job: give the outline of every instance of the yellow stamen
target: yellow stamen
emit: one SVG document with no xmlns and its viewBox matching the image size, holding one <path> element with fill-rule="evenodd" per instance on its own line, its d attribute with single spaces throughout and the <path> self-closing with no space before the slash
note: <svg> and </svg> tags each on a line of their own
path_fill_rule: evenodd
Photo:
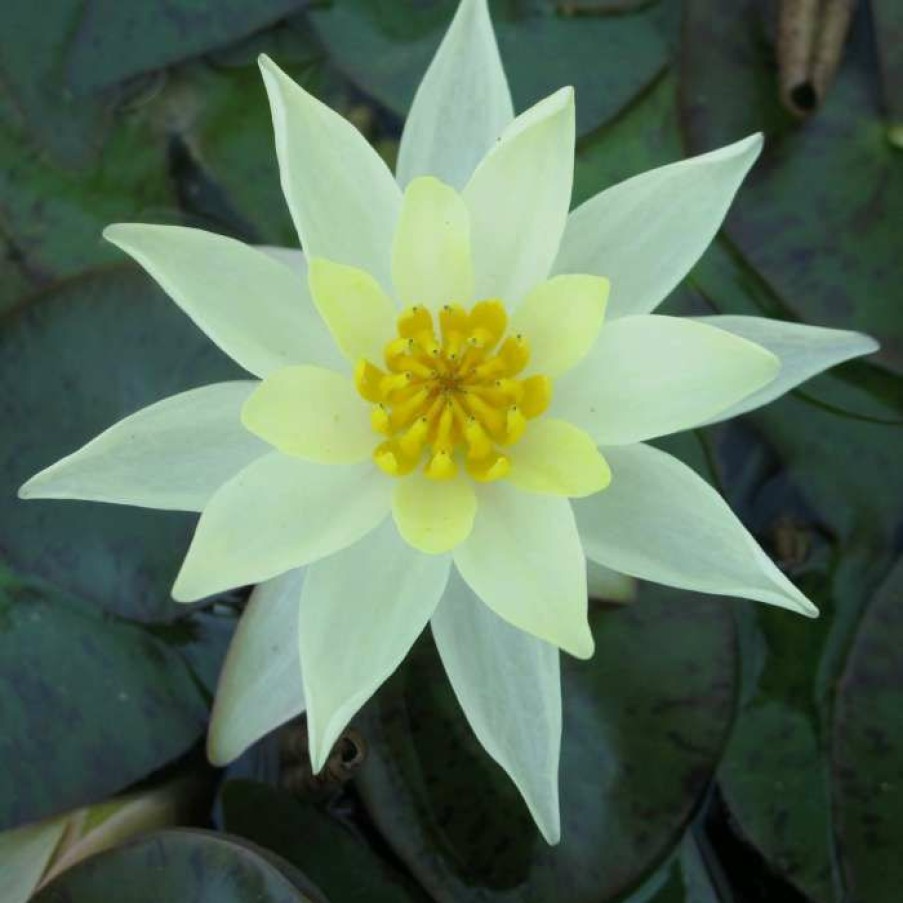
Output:
<svg viewBox="0 0 903 903">
<path fill-rule="evenodd" d="M 483 482 L 504 478 L 510 467 L 510 459 L 497 448 L 516 444 L 528 427 L 528 421 L 546 411 L 551 397 L 551 381 L 543 375 L 517 378 L 529 362 L 529 347 L 522 335 L 504 337 L 508 321 L 504 307 L 497 299 L 478 302 L 470 311 L 450 303 L 439 311 L 436 325 L 429 310 L 418 305 L 403 312 L 398 319 L 398 334 L 384 348 L 386 371 L 363 359 L 355 367 L 355 383 L 361 396 L 374 404 L 370 419 L 374 431 L 386 437 L 374 450 L 374 460 L 385 473 L 401 477 L 421 466 L 427 477 L 438 480 L 452 479 L 464 465 L 473 479 Z"/>
</svg>

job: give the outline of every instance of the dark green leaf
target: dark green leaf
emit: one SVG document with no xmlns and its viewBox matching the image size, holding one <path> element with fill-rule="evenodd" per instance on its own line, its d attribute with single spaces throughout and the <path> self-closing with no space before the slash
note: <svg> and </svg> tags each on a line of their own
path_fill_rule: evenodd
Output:
<svg viewBox="0 0 903 903">
<path fill-rule="evenodd" d="M 34 897 L 34 903 L 109 903 L 114 887 L 116 903 L 179 903 L 183 901 L 194 903 L 326 903 L 325 899 L 288 865 L 276 857 L 237 839 L 206 832 L 172 830 L 149 835 L 84 861 L 51 882 Z"/>
<path fill-rule="evenodd" d="M 428 899 L 416 886 L 385 862 L 359 837 L 311 803 L 293 799 L 286 791 L 279 791 L 267 785 L 243 780 L 232 780 L 224 787 L 222 798 L 225 829 L 278 854 L 310 876 L 333 900 L 343 903 L 411 903 Z"/>
<path fill-rule="evenodd" d="M 71 86 L 79 94 L 112 85 L 134 75 L 163 67 L 226 45 L 303 8 L 308 0 L 258 0 L 254 4 L 241 0 L 218 0 L 214 3 L 195 0 L 169 0 L 165 3 L 122 3 L 117 0 L 89 0 L 72 38 L 67 70 Z"/>
<path fill-rule="evenodd" d="M 173 616 L 180 608 L 169 600 L 170 587 L 187 546 L 193 519 L 191 515 L 68 501 L 20 501 L 14 496 L 19 485 L 34 473 L 72 451 L 121 418 L 161 398 L 194 387 L 244 375 L 136 267 L 126 264 L 65 282 L 0 321 L 0 380 L 5 441 L 0 451 L 0 547 L 6 560 L 20 573 L 37 575 L 91 603 L 130 617 L 150 620 Z"/>
<path fill-rule="evenodd" d="M 364 714 L 361 725 L 371 747 L 358 784 L 369 811 L 403 860 L 437 900 L 461 902 L 488 898 L 510 901 L 533 900 L 599 903 L 636 886 L 669 855 L 702 795 L 726 740 L 734 705 L 735 652 L 731 617 L 724 600 L 701 599 L 647 585 L 638 603 L 616 611 L 596 609 L 591 616 L 597 648 L 593 660 L 579 663 L 563 655 L 564 732 L 561 769 L 562 843 L 550 848 L 538 835 L 513 785 L 487 757 L 466 725 L 430 646 L 421 643 Z"/>
<path fill-rule="evenodd" d="M 36 581 L 24 581 L 0 571 L 0 762 L 0 830 L 95 801 L 118 791 L 185 752 L 199 737 L 206 723 L 207 708 L 183 659 L 140 627 L 100 616 Z"/>
<path fill-rule="evenodd" d="M 903 560 L 899 561 L 871 602 L 862 621 L 838 686 L 832 748 L 838 840 L 849 899 L 874 903 L 894 903 L 903 880 L 903 863 L 899 854 L 903 835 L 903 720 L 901 716 L 900 689 L 903 684 Z"/>
</svg>

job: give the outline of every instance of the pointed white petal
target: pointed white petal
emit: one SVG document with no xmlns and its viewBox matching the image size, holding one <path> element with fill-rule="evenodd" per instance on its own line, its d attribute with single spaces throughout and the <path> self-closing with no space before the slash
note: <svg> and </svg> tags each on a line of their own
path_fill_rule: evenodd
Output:
<svg viewBox="0 0 903 903">
<path fill-rule="evenodd" d="M 726 502 L 702 479 L 677 459 L 650 446 L 638 445 L 605 449 L 612 472 L 612 482 L 606 491 L 573 504 L 587 557 L 618 571 L 667 585 L 713 594 L 737 596 L 779 606 L 810 616 L 817 616 L 817 609 L 775 566 L 729 508 Z"/>
<path fill-rule="evenodd" d="M 562 722 L 559 649 L 508 624 L 481 602 L 457 574 L 453 574 L 431 622 L 438 651 L 457 697 L 471 727 L 488 754 L 506 771 L 518 788 L 548 844 L 560 841 L 558 777 Z"/>
<path fill-rule="evenodd" d="M 320 465 L 275 452 L 254 462 L 216 492 L 204 510 L 172 593 L 178 601 L 190 602 L 234 587 L 258 583 L 331 554 L 356 542 L 388 515 L 393 482 L 368 462 L 356 465 Z"/>
<path fill-rule="evenodd" d="M 569 501 L 563 498 L 525 493 L 503 482 L 480 486 L 478 509 L 471 534 L 454 552 L 455 563 L 462 576 L 477 596 L 506 621 L 580 658 L 591 657 L 593 649 L 593 639 L 588 626 L 585 558 Z"/>
<path fill-rule="evenodd" d="M 464 190 L 464 197 L 471 215 L 471 240 L 474 259 L 474 296 L 479 299 L 500 298 L 512 309 L 529 290 L 546 279 L 556 255 L 567 218 L 572 188 L 575 133 L 574 93 L 572 88 L 563 88 L 530 108 L 515 119 L 479 165 Z"/>
<path fill-rule="evenodd" d="M 250 380 L 206 386 L 167 398 L 128 416 L 73 453 L 31 478 L 18 492 L 21 498 L 81 499 L 170 510 L 201 511 L 216 490 L 254 460 L 267 453 L 269 447 L 241 425 L 241 407 L 259 384 Z"/>
<path fill-rule="evenodd" d="M 353 125 L 300 87 L 264 54 L 259 61 L 271 108 L 282 187 L 305 253 L 363 269 L 375 277 L 386 290 L 390 290 L 390 244 L 401 203 L 401 192 L 391 173 L 377 153 Z"/>
<path fill-rule="evenodd" d="M 392 272 L 397 295 L 403 306 L 423 305 L 435 313 L 443 305 L 455 303 L 470 307 L 473 290 L 473 275 L 471 255 L 469 213 L 463 199 L 454 189 L 433 177 L 418 177 L 407 186 L 393 245 Z"/>
<path fill-rule="evenodd" d="M 67 815 L 9 830 L 0 832 L 0 899 L 6 903 L 26 903 L 30 900 L 46 869 L 54 852 L 59 844 L 68 821 Z"/>
<path fill-rule="evenodd" d="M 417 176 L 434 175 L 459 190 L 465 185 L 476 167 L 514 117 L 512 101 L 485 0 L 462 0 L 454 18 L 419 86 L 406 121 L 399 149 L 397 172 L 398 182 L 403 186 Z"/>
<path fill-rule="evenodd" d="M 337 738 L 360 707 L 395 670 L 432 615 L 448 579 L 450 561 L 447 556 L 427 556 L 415 550 L 402 540 L 390 520 L 351 547 L 310 566 L 302 594 L 299 624 L 300 655 L 308 712 L 308 728 L 313 771 L 320 772 Z"/>
<path fill-rule="evenodd" d="M 750 341 L 692 320 L 654 315 L 625 317 L 603 326 L 598 341 L 582 363 L 564 375 L 555 385 L 551 408 L 552 416 L 572 422 L 584 430 L 601 446 L 629 444 L 698 426 L 770 383 L 778 372 L 779 362 L 773 354 Z"/>
<path fill-rule="evenodd" d="M 879 344 L 868 335 L 849 331 L 831 329 L 758 317 L 724 315 L 701 317 L 700 321 L 751 341 L 773 353 L 780 361 L 780 370 L 776 378 L 761 389 L 721 413 L 710 422 L 716 422 L 736 416 L 767 404 L 813 376 L 842 362 L 878 350 Z"/>
<path fill-rule="evenodd" d="M 332 367 L 339 359 L 311 301 L 306 287 L 285 265 L 279 265 L 270 255 L 236 240 L 187 227 L 134 224 L 115 224 L 104 229 L 104 237 L 134 258 L 213 342 L 249 372 L 262 377 L 286 365 L 308 362 Z"/>
<path fill-rule="evenodd" d="M 274 729 L 303 712 L 305 704 L 297 639 L 299 607 L 305 570 L 297 569 L 260 584 L 252 593 L 232 640 L 219 678 L 207 742 L 208 757 L 214 765 L 223 766 L 234 760 L 255 742 Z"/>
<path fill-rule="evenodd" d="M 690 270 L 716 234 L 741 183 L 761 151 L 762 135 L 756 134 L 715 151 L 645 172 L 603 191 L 581 205 L 570 215 L 554 268 L 555 273 L 574 272 L 596 274 L 610 279 L 612 288 L 607 318 L 652 312 Z"/>
</svg>

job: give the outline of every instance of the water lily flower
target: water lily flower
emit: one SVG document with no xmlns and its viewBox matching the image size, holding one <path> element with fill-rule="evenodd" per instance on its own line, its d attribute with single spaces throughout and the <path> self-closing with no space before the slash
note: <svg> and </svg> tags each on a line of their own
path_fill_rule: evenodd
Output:
<svg viewBox="0 0 903 903">
<path fill-rule="evenodd" d="M 771 400 L 817 372 L 877 346 L 863 335 L 746 317 L 673 318 L 652 313 L 706 250 L 762 144 L 761 135 L 637 176 L 570 210 L 575 139 L 574 90 L 565 87 L 515 117 L 485 0 L 463 0 L 418 90 L 405 126 L 395 176 L 352 125 L 302 89 L 265 56 L 259 60 L 272 112 L 283 190 L 305 252 L 257 248 L 191 228 L 132 224 L 110 226 L 104 236 L 136 259 L 208 336 L 255 378 L 189 390 L 133 414 L 23 486 L 22 497 L 76 498 L 202 513 L 172 593 L 186 603 L 238 586 L 257 584 L 237 630 L 218 688 L 209 741 L 211 759 L 227 763 L 272 728 L 306 710 L 313 767 L 320 770 L 341 730 L 400 663 L 427 623 L 463 711 L 486 751 L 509 773 L 549 843 L 559 839 L 558 768 L 561 727 L 559 649 L 584 659 L 594 652 L 587 617 L 587 559 L 613 571 L 701 592 L 744 597 L 815 616 L 816 608 L 773 564 L 715 491 L 683 463 L 646 443 L 660 436 L 734 416 Z"/>
</svg>

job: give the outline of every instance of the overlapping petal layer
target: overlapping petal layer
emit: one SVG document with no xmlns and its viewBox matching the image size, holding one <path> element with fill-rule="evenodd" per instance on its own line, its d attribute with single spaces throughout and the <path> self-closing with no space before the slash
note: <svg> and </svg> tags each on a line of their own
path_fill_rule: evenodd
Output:
<svg viewBox="0 0 903 903">
<path fill-rule="evenodd" d="M 601 446 L 629 444 L 700 425 L 768 384 L 775 377 L 780 364 L 774 355 L 754 343 L 702 323 L 671 317 L 648 315 L 623 318 L 606 324 L 588 356 L 557 383 L 550 412 L 583 428 Z"/>
<path fill-rule="evenodd" d="M 588 557 L 622 573 L 668 585 L 707 593 L 738 596 L 790 609 L 808 616 L 817 616 L 817 609 L 773 564 L 729 508 L 726 502 L 703 480 L 678 459 L 647 445 L 637 445 L 605 449 L 614 476 L 608 490 L 591 498 L 573 502 L 580 534 Z"/>
<path fill-rule="evenodd" d="M 352 546 L 310 566 L 303 588 L 299 619 L 300 660 L 303 673 L 312 764 L 315 773 L 322 768 L 335 741 L 359 708 L 397 667 L 433 613 L 448 580 L 450 560 L 447 556 L 428 556 L 420 554 L 400 538 L 390 519 Z"/>
<path fill-rule="evenodd" d="M 250 380 L 206 386 L 167 398 L 128 416 L 73 453 L 32 477 L 18 492 L 22 498 L 81 499 L 169 510 L 201 511 L 219 487 L 253 461 L 267 453 L 267 446 L 241 426 L 241 407 L 259 384 Z"/>
<path fill-rule="evenodd" d="M 400 208 L 401 192 L 393 176 L 379 156 L 352 124 L 299 86 L 266 56 L 261 56 L 260 65 L 272 112 L 282 187 L 305 253 L 310 257 L 320 257 L 360 268 L 373 275 L 387 291 L 390 287 L 390 242 Z"/>
<path fill-rule="evenodd" d="M 503 482 L 481 486 L 478 511 L 470 535 L 454 552 L 455 564 L 468 585 L 493 611 L 511 624 L 580 658 L 591 657 L 594 642 L 587 621 L 586 571 L 583 551 L 570 504 L 566 499 L 527 493 Z"/>
<path fill-rule="evenodd" d="M 560 837 L 558 774 L 562 721 L 559 652 L 554 646 L 515 628 L 492 612 L 454 572 L 430 624 L 441 659 L 456 695 L 471 726 L 486 751 L 508 773 L 520 791 L 548 843 L 557 843 Z"/>
<path fill-rule="evenodd" d="M 612 284 L 609 318 L 652 312 L 659 305 L 698 260 L 716 234 L 741 183 L 760 153 L 763 137 L 757 133 L 728 146 L 640 174 L 594 196 L 571 213 L 554 266 L 554 273 L 577 272 L 606 276 Z"/>
<path fill-rule="evenodd" d="M 462 189 L 479 163 L 514 117 L 513 105 L 485 0 L 463 0 L 437 52 L 418 87 L 403 130 L 399 151 L 397 173 L 399 183 L 404 187 L 416 176 L 435 175 L 458 190 Z"/>
<path fill-rule="evenodd" d="M 304 711 L 305 704 L 297 639 L 298 614 L 305 571 L 300 569 L 288 572 L 257 586 L 251 595 L 231 643 L 219 677 L 207 743 L 208 758 L 214 765 L 225 765 L 237 758 L 252 744 L 269 732 Z"/>
<path fill-rule="evenodd" d="M 397 481 L 394 491 L 392 507 L 395 522 L 402 537 L 413 547 L 428 554 L 437 554 L 453 549 L 466 539 L 471 532 L 478 505 L 475 489 L 469 477 L 462 475 L 446 480 L 432 480 L 420 472 L 415 472 Z"/>
<path fill-rule="evenodd" d="M 172 593 L 178 601 L 188 602 L 238 586 L 261 582 L 331 554 L 357 541 L 388 515 L 392 485 L 369 463 L 339 466 L 321 465 L 273 452 L 251 464 L 218 490 L 205 508 Z"/>
<path fill-rule="evenodd" d="M 307 287 L 284 265 L 280 265 L 268 254 L 233 239 L 186 227 L 118 223 L 104 230 L 104 237 L 133 257 L 204 332 L 237 363 L 260 378 L 286 365 L 307 362 L 331 367 L 338 359 L 310 302 Z"/>
</svg>

